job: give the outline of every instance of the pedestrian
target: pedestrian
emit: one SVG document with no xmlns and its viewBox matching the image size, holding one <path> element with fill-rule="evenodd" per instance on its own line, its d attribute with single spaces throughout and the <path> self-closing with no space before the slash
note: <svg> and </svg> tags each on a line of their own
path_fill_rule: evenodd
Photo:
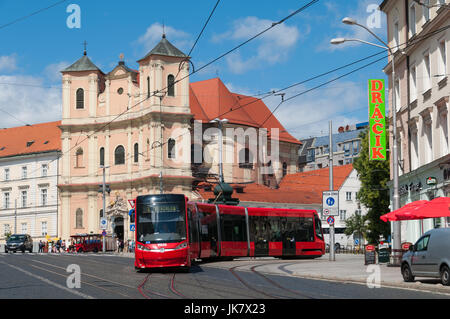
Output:
<svg viewBox="0 0 450 319">
<path fill-rule="evenodd" d="M 122 240 L 120 240 L 120 252 L 123 253 L 124 247 L 124 241 Z"/>
<path fill-rule="evenodd" d="M 120 251 L 120 241 L 117 237 L 116 244 L 118 254 Z"/>
<path fill-rule="evenodd" d="M 61 247 L 61 239 L 58 239 L 56 243 L 56 249 L 55 253 L 56 252 L 60 253 Z"/>
<path fill-rule="evenodd" d="M 63 252 L 66 252 L 66 244 L 65 240 L 63 240 L 62 245 L 61 247 Z"/>
<path fill-rule="evenodd" d="M 50 242 L 52 241 L 48 242 L 48 253 L 52 253 L 52 242 Z"/>
</svg>

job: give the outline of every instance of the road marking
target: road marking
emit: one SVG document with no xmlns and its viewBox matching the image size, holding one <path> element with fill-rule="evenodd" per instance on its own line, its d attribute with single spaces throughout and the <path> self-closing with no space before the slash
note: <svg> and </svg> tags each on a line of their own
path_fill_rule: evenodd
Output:
<svg viewBox="0 0 450 319">
<path fill-rule="evenodd" d="M 19 267 L 6 263 L 2 262 L 1 263 L 6 265 L 25 274 L 42 281 L 46 283 L 55 287 L 59 288 L 76 295 L 85 299 L 93 299 L 95 298 L 91 296 L 77 291 L 73 289 L 70 289 L 59 284 L 49 280 L 41 276 L 32 273 Z"/>
<path fill-rule="evenodd" d="M 122 286 L 129 288 L 135 289 L 137 288 L 126 284 L 125 284 L 112 281 L 99 277 L 85 273 L 82 273 L 82 275 L 89 277 L 90 277 L 101 280 L 107 282 Z M 42 264 L 56 268 L 62 269 L 66 269 L 65 268 L 50 264 L 41 261 L 35 260 L 34 259 L 31 261 Z"/>
<path fill-rule="evenodd" d="M 111 290 L 95 285 L 84 281 L 81 281 L 81 283 L 92 286 L 99 289 L 112 293 L 121 295 L 122 296 L 129 298 L 132 298 L 129 296 L 124 294 Z M 44 268 L 39 267 L 34 265 L 29 265 L 31 266 L 38 269 L 51 273 L 64 277 L 66 277 L 66 275 L 63 275 L 49 270 Z M 56 268 L 60 268 L 62 267 L 58 267 Z M 63 267 L 62 269 L 64 269 Z"/>
</svg>

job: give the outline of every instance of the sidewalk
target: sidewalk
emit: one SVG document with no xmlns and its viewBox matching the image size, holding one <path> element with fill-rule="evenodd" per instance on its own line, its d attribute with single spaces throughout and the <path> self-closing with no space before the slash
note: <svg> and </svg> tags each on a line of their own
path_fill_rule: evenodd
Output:
<svg viewBox="0 0 450 319">
<path fill-rule="evenodd" d="M 309 260 L 281 260 L 265 258 L 257 259 L 236 259 L 232 262 L 220 262 L 204 264 L 210 267 L 215 267 L 224 268 L 238 266 L 240 270 L 250 270 L 253 265 L 268 263 L 265 265 L 259 266 L 255 269 L 260 273 L 287 275 L 308 279 L 316 279 L 334 281 L 345 283 L 355 283 L 367 285 L 369 277 L 369 284 L 374 284 L 375 271 L 379 271 L 380 283 L 381 287 L 391 287 L 443 293 L 450 295 L 450 286 L 442 286 L 439 279 L 421 277 L 417 277 L 415 282 L 410 283 L 404 282 L 401 272 L 400 267 L 389 267 L 385 264 L 371 265 L 364 265 L 364 255 L 358 255 L 337 254 L 334 262 L 329 261 L 329 255 L 327 254 L 320 258 Z"/>
</svg>

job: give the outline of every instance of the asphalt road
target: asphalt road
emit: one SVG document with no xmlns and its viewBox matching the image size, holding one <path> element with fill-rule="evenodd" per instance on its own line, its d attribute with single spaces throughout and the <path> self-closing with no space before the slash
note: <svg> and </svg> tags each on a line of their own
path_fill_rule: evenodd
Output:
<svg viewBox="0 0 450 319">
<path fill-rule="evenodd" d="M 315 299 L 425 299 L 450 298 L 448 295 L 394 288 L 369 288 L 363 285 L 297 278 L 289 275 L 276 275 L 258 272 L 258 266 L 271 264 L 281 269 L 285 265 L 303 261 L 299 260 L 276 260 L 254 259 L 254 265 L 250 270 L 240 269 L 241 262 L 233 262 L 228 269 L 214 267 L 214 263 L 201 263 L 192 267 L 189 273 L 171 270 L 137 273 L 134 268 L 133 259 L 118 256 L 89 254 L 77 255 L 58 255 L 19 253 L 15 254 L 0 254 L 0 299 L 167 299 L 171 300 L 178 299 L 196 300 L 198 299 L 261 300 L 265 299 L 280 300 Z M 71 288 L 78 283 L 75 270 L 79 269 L 81 274 L 78 288 Z"/>
</svg>

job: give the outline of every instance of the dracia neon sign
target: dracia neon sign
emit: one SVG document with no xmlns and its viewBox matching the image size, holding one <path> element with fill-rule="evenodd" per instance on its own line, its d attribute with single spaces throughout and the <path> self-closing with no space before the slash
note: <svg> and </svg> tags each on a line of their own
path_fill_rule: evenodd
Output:
<svg viewBox="0 0 450 319">
<path fill-rule="evenodd" d="M 370 160 L 386 160 L 386 128 L 385 105 L 385 80 L 369 80 L 369 144 Z"/>
</svg>

